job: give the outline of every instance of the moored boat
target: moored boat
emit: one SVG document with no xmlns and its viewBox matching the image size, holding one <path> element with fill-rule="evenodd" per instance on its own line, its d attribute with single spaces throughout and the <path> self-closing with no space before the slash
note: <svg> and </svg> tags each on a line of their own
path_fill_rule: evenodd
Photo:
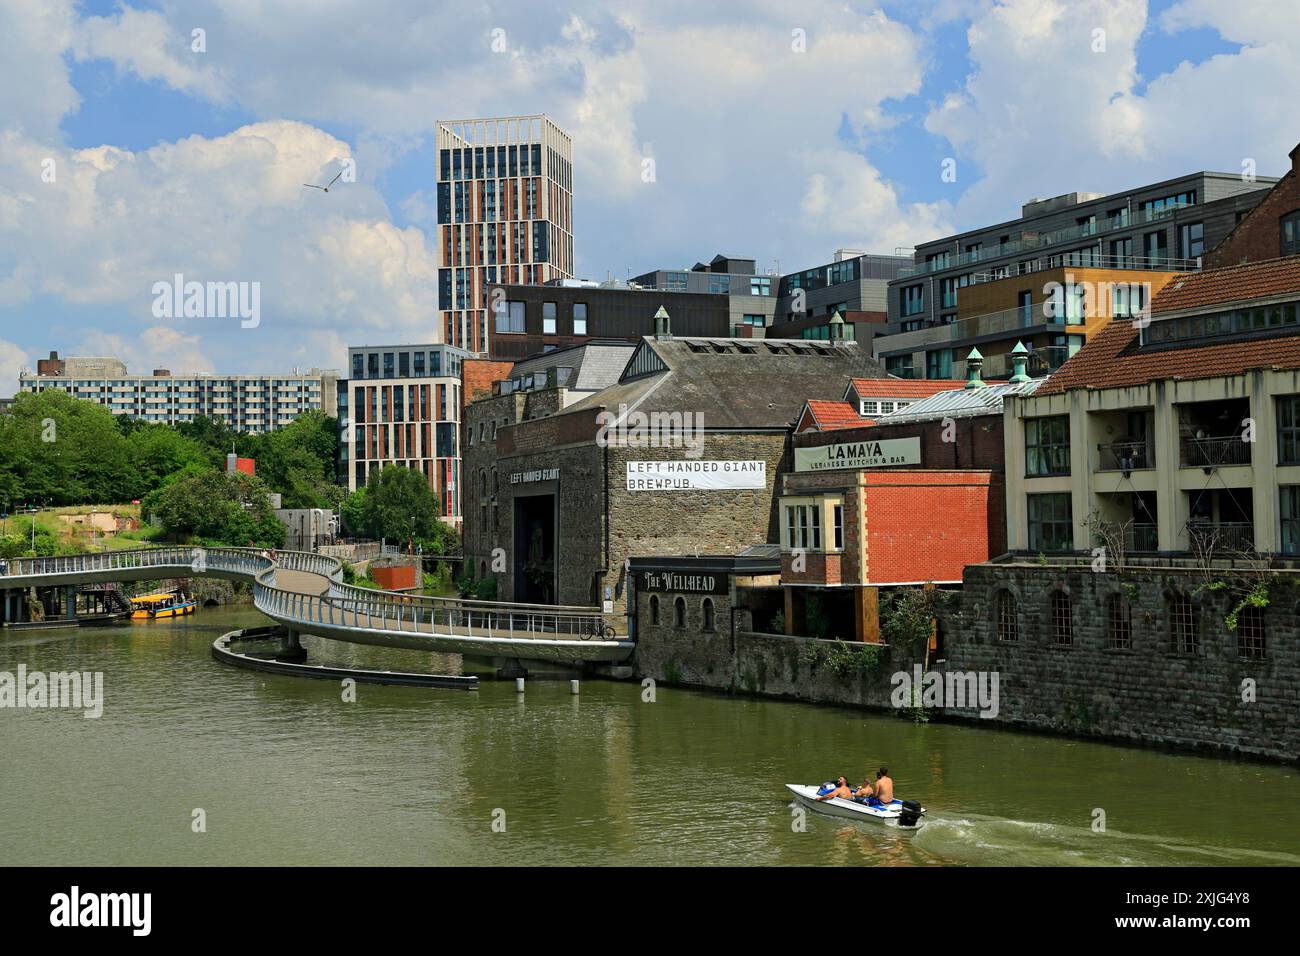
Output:
<svg viewBox="0 0 1300 956">
<path fill-rule="evenodd" d="M 918 802 L 895 799 L 889 804 L 871 804 L 854 799 L 834 798 L 827 800 L 817 800 L 818 796 L 826 791 L 825 786 L 793 784 L 786 784 L 787 789 L 794 795 L 797 802 L 821 813 L 848 819 L 869 819 L 887 823 L 893 820 L 897 826 L 911 828 L 916 826 L 926 811 Z"/>
<path fill-rule="evenodd" d="M 132 610 L 131 618 L 135 620 L 167 618 L 191 614 L 195 612 L 197 605 L 195 600 L 179 592 L 161 592 L 153 594 L 139 596 L 131 599 Z"/>
</svg>

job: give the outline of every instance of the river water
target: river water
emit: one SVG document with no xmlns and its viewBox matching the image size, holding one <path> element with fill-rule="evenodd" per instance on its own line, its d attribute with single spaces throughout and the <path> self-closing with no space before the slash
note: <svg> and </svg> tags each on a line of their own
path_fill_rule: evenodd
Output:
<svg viewBox="0 0 1300 956">
<path fill-rule="evenodd" d="M 531 682 L 521 697 L 511 683 L 484 679 L 476 692 L 358 685 L 356 702 L 344 702 L 338 683 L 257 674 L 214 662 L 209 645 L 225 630 L 267 623 L 251 606 L 205 609 L 187 619 L 102 629 L 0 633 L 0 671 L 103 671 L 105 702 L 100 720 L 69 710 L 0 709 L 0 860 L 13 865 L 515 864 L 1300 865 L 1300 775 L 1294 768 L 1170 754 L 962 725 L 917 724 L 884 714 L 660 688 L 649 703 L 638 684 L 590 680 L 575 697 L 566 682 Z M 792 812 L 783 784 L 862 774 L 887 761 L 901 796 L 922 800 L 930 814 L 917 832 Z M 385 669 L 460 672 L 460 659 L 303 639 L 313 661 Z M 1105 812 L 1105 832 L 1093 829 L 1097 809 Z M 206 830 L 193 832 L 198 809 Z"/>
</svg>

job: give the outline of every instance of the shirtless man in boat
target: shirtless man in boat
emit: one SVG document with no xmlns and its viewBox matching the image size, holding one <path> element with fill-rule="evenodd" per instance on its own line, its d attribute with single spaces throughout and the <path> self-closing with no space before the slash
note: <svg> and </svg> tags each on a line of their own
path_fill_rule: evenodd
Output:
<svg viewBox="0 0 1300 956">
<path fill-rule="evenodd" d="M 881 767 L 877 773 L 877 780 L 875 788 L 874 797 L 880 804 L 887 805 L 891 804 L 894 799 L 893 780 L 889 777 L 887 768 Z"/>
<path fill-rule="evenodd" d="M 853 795 L 853 791 L 847 784 L 847 779 L 842 775 L 837 778 L 837 785 L 835 789 L 824 795 L 815 798 L 819 801 L 827 801 L 837 797 L 845 799 L 851 799 Z"/>
</svg>

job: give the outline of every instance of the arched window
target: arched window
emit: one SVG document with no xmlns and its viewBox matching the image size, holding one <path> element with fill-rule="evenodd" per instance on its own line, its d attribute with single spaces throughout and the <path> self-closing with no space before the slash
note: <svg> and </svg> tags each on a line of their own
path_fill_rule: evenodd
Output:
<svg viewBox="0 0 1300 956">
<path fill-rule="evenodd" d="M 660 625 L 660 604 L 658 596 L 652 595 L 649 602 L 650 618 L 651 625 Z"/>
<path fill-rule="evenodd" d="M 995 624 L 997 640 L 1007 642 L 1017 642 L 1019 636 L 1017 603 L 1013 594 L 1007 590 L 1001 590 L 996 598 Z"/>
<path fill-rule="evenodd" d="M 1068 594 L 1061 590 L 1054 590 L 1051 596 L 1051 614 L 1053 638 L 1055 643 L 1062 646 L 1071 646 L 1073 641 L 1072 626 L 1072 604 Z"/>
<path fill-rule="evenodd" d="M 1107 600 L 1106 611 L 1108 644 L 1111 649 L 1124 650 L 1131 649 L 1132 643 L 1131 610 L 1128 600 L 1124 595 L 1116 593 L 1109 596 Z"/>
<path fill-rule="evenodd" d="M 1185 655 L 1196 655 L 1198 648 L 1198 621 L 1192 601 L 1187 595 L 1181 592 L 1175 592 L 1168 598 L 1169 612 L 1169 653 Z"/>
<path fill-rule="evenodd" d="M 686 624 L 686 605 L 683 597 L 678 596 L 674 602 L 674 626 L 678 628 L 685 628 Z"/>
<path fill-rule="evenodd" d="M 1238 656 L 1243 659 L 1262 660 L 1266 658 L 1266 652 L 1263 609 L 1249 605 L 1239 611 L 1237 617 L 1237 642 Z"/>
<path fill-rule="evenodd" d="M 715 630 L 715 611 L 713 602 L 711 598 L 705 598 L 703 602 L 703 630 L 711 632 Z"/>
</svg>

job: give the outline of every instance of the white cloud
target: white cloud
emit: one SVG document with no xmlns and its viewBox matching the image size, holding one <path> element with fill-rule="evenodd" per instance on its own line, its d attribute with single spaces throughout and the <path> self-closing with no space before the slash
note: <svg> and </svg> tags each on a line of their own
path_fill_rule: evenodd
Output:
<svg viewBox="0 0 1300 956">
<path fill-rule="evenodd" d="M 32 368 L 32 363 L 27 353 L 15 343 L 4 339 L 0 339 L 0 397 L 8 398 L 14 395 L 17 389 L 19 373 L 23 368 Z"/>
<path fill-rule="evenodd" d="M 75 19 L 71 0 L 0 0 L 0 120 L 6 129 L 44 140 L 52 139 L 62 118 L 77 108 L 81 99 L 70 83 L 62 54 L 72 43 Z"/>
<path fill-rule="evenodd" d="M 972 69 L 964 85 L 930 110 L 925 127 L 956 145 L 961 159 L 959 184 L 982 176 L 961 195 L 956 218 L 968 226 L 1012 218 L 1024 200 L 1079 190 L 1115 191 L 1204 169 L 1238 171 L 1244 158 L 1255 158 L 1261 175 L 1285 171 L 1287 153 L 1300 135 L 1300 64 L 1293 52 L 1300 39 L 1300 19 L 1291 0 L 1263 0 L 1227 5 L 1206 0 L 1182 0 L 1157 19 L 1167 45 L 1182 30 L 1210 26 L 1231 42 L 1246 45 L 1240 52 L 1215 55 L 1196 65 L 1187 61 L 1143 87 L 1137 59 L 1139 37 L 1149 25 L 1145 0 L 1006 0 L 976 14 L 968 30 Z M 1105 30 L 1105 52 L 1093 52 L 1097 29 Z"/>
</svg>

